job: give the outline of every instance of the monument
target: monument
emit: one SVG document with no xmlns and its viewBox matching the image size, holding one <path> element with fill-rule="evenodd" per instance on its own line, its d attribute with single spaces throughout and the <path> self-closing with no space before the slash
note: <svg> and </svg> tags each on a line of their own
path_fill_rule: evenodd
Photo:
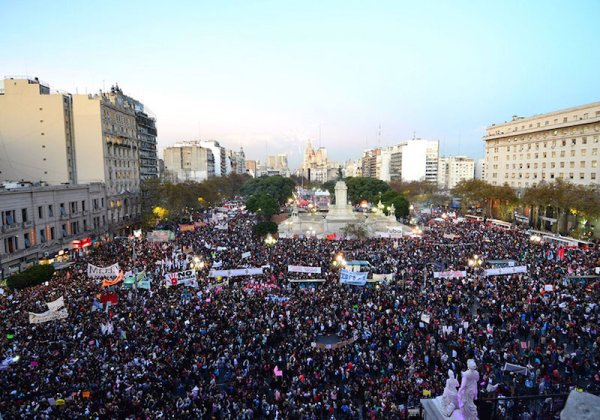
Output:
<svg viewBox="0 0 600 420">
<path fill-rule="evenodd" d="M 476 365 L 474 359 L 469 359 L 467 362 L 467 370 L 462 373 L 461 386 L 458 392 L 459 403 L 464 420 L 478 420 L 477 408 L 474 402 L 477 398 L 478 393 L 477 389 L 479 378 L 479 374 L 476 369 Z"/>
<path fill-rule="evenodd" d="M 392 205 L 389 210 L 389 215 L 385 216 L 382 211 L 383 205 L 380 203 L 377 209 L 372 213 L 356 213 L 348 200 L 348 188 L 344 180 L 339 177 L 334 188 L 335 194 L 335 203 L 329 207 L 328 213 L 303 214 L 299 213 L 296 203 L 294 203 L 290 217 L 279 225 L 279 231 L 280 237 L 299 235 L 324 237 L 334 233 L 338 236 L 343 236 L 343 231 L 345 227 L 352 224 L 362 226 L 366 232 L 368 236 L 375 236 L 379 233 L 393 231 L 400 234 L 403 229 L 408 233 L 410 229 L 397 222 L 394 213 L 395 209 Z"/>
</svg>

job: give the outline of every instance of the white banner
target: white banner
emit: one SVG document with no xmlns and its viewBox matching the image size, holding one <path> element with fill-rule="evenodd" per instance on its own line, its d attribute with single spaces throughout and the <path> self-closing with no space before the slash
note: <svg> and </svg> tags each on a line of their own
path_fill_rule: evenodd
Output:
<svg viewBox="0 0 600 420">
<path fill-rule="evenodd" d="M 213 268 L 218 268 L 222 267 L 223 264 L 222 261 L 214 261 L 212 265 Z"/>
<path fill-rule="evenodd" d="M 309 273 L 316 274 L 320 274 L 322 271 L 321 267 L 304 266 L 294 265 L 288 265 L 288 272 Z"/>
<path fill-rule="evenodd" d="M 59 309 L 64 306 L 64 299 L 62 295 L 61 297 L 57 299 L 54 301 L 47 303 L 47 304 L 49 311 L 55 311 Z"/>
<path fill-rule="evenodd" d="M 461 278 L 466 277 L 466 271 L 445 271 L 441 272 L 434 272 L 434 278 Z"/>
<path fill-rule="evenodd" d="M 64 319 L 68 317 L 68 313 L 66 308 L 56 311 L 49 310 L 43 313 L 38 313 L 40 314 L 29 312 L 29 323 L 34 324 L 49 322 L 50 321 Z"/>
<path fill-rule="evenodd" d="M 421 316 L 420 320 L 426 323 L 429 324 L 431 319 L 431 315 L 430 314 L 422 313 Z"/>
<path fill-rule="evenodd" d="M 166 287 L 181 285 L 197 288 L 198 286 L 196 274 L 195 270 L 188 270 L 184 271 L 171 273 L 167 273 L 165 276 Z"/>
<path fill-rule="evenodd" d="M 345 270 L 340 270 L 340 284 L 345 284 L 359 286 L 364 286 L 367 280 L 368 272 L 353 272 Z"/>
<path fill-rule="evenodd" d="M 242 253 L 241 258 L 244 259 L 249 258 L 251 256 L 251 252 L 249 251 L 247 252 Z"/>
<path fill-rule="evenodd" d="M 375 234 L 377 237 L 384 238 L 391 238 L 391 234 L 388 232 L 376 231 Z"/>
<path fill-rule="evenodd" d="M 378 274 L 374 273 L 372 279 L 372 280 L 377 281 L 384 281 L 388 282 L 392 281 L 394 275 L 393 273 L 385 274 Z"/>
<path fill-rule="evenodd" d="M 262 274 L 264 269 L 262 268 L 246 268 L 226 270 L 210 270 L 209 277 L 225 277 L 244 276 Z"/>
<path fill-rule="evenodd" d="M 220 230 L 228 230 L 228 224 L 226 223 L 221 224 L 215 225 L 215 229 Z"/>
<path fill-rule="evenodd" d="M 518 273 L 526 273 L 527 271 L 527 266 L 515 266 L 513 267 L 506 267 L 487 269 L 485 271 L 485 276 L 502 275 L 506 275 Z"/>
<path fill-rule="evenodd" d="M 119 264 L 117 263 L 107 267 L 98 267 L 88 263 L 88 267 L 87 271 L 88 277 L 94 278 L 109 277 L 114 277 L 118 275 L 119 271 Z"/>
</svg>

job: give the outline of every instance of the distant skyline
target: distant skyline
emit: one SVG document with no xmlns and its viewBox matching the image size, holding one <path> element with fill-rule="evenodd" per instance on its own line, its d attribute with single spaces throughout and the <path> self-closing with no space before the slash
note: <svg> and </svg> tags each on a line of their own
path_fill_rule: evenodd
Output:
<svg viewBox="0 0 600 420">
<path fill-rule="evenodd" d="M 99 2 L 0 2 L 3 18 L 0 34 L 3 41 L 0 63 L 1 75 L 29 75 L 49 83 L 51 88 L 76 93 L 92 93 L 118 83 L 125 93 L 142 101 L 156 116 L 160 150 L 178 141 L 215 139 L 234 151 L 243 145 L 247 158 L 265 160 L 266 154 L 288 153 L 291 168 L 299 166 L 307 141 L 327 147 L 329 158 L 339 161 L 359 158 L 366 147 L 389 146 L 413 137 L 440 140 L 441 155 L 467 155 L 477 159 L 484 156 L 483 136 L 486 125 L 510 120 L 513 115 L 530 116 L 600 100 L 599 59 L 595 46 L 600 38 L 600 1 L 505 1 L 501 2 L 435 1 L 414 2 L 382 1 L 370 4 L 354 1 L 308 2 L 197 2 L 107 1 Z"/>
</svg>

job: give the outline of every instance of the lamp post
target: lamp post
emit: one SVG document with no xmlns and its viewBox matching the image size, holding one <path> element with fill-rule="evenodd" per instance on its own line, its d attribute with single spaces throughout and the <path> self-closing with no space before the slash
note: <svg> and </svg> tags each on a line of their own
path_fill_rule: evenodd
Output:
<svg viewBox="0 0 600 420">
<path fill-rule="evenodd" d="M 468 260 L 468 264 L 470 268 L 471 267 L 475 270 L 476 270 L 481 267 L 482 263 L 483 265 L 483 260 L 480 256 L 476 255 L 473 256 L 473 257 Z"/>
</svg>

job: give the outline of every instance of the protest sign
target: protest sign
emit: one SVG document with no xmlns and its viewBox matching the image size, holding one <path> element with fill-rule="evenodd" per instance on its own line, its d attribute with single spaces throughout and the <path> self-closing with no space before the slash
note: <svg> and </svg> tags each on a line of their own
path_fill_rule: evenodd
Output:
<svg viewBox="0 0 600 420">
<path fill-rule="evenodd" d="M 288 265 L 288 272 L 309 273 L 316 274 L 320 274 L 322 271 L 321 267 L 304 266 L 294 265 Z"/>
<path fill-rule="evenodd" d="M 165 274 L 165 281 L 166 287 L 181 285 L 198 288 L 197 278 L 195 270 L 185 270 L 185 271 L 169 273 Z"/>
<path fill-rule="evenodd" d="M 434 272 L 434 278 L 461 278 L 466 277 L 466 271 L 442 271 L 438 272 Z"/>
<path fill-rule="evenodd" d="M 55 311 L 65 306 L 64 303 L 64 299 L 62 295 L 61 297 L 57 299 L 54 301 L 47 303 L 47 304 L 49 311 Z"/>
<path fill-rule="evenodd" d="M 340 270 L 340 284 L 345 284 L 357 286 L 364 286 L 367 281 L 368 272 L 353 272 L 345 270 Z"/>
<path fill-rule="evenodd" d="M 209 277 L 231 277 L 240 276 L 257 275 L 263 273 L 263 268 L 255 268 L 251 267 L 249 268 L 243 268 L 227 270 L 210 270 Z"/>
<path fill-rule="evenodd" d="M 87 271 L 88 277 L 97 278 L 115 276 L 119 273 L 119 267 L 118 262 L 112 265 L 107 267 L 99 267 L 88 263 L 88 267 Z"/>
<path fill-rule="evenodd" d="M 242 253 L 241 258 L 244 259 L 249 258 L 251 256 L 251 252 L 249 251 L 247 252 Z"/>
<path fill-rule="evenodd" d="M 49 310 L 45 312 L 41 313 L 35 313 L 29 312 L 29 323 L 34 324 L 49 322 L 50 321 L 63 319 L 68 317 L 68 313 L 65 307 L 63 309 L 52 311 L 54 310 Z"/>
<path fill-rule="evenodd" d="M 508 275 L 518 273 L 527 273 L 527 266 L 521 265 L 523 266 L 511 266 L 495 268 L 485 270 L 485 276 L 502 275 Z"/>
<path fill-rule="evenodd" d="M 121 271 L 119 271 L 116 277 L 113 279 L 112 280 L 106 279 L 102 282 L 102 287 L 108 287 L 113 286 L 117 284 L 123 280 L 123 272 Z"/>
</svg>

